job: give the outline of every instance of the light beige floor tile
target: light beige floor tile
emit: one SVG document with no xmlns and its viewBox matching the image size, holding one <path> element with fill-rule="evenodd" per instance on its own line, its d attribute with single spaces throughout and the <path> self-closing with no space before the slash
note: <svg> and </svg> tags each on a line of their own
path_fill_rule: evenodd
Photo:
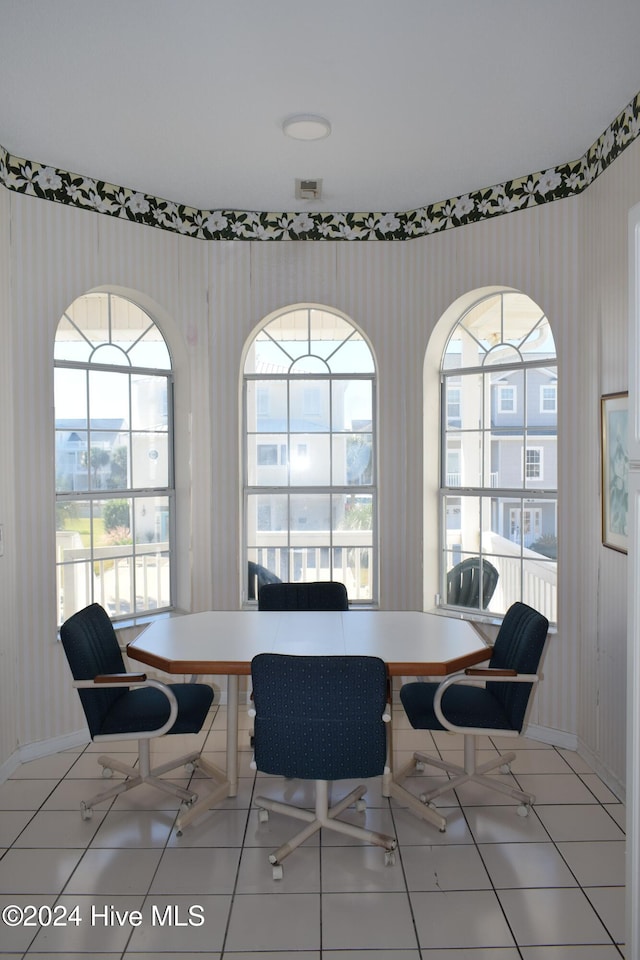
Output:
<svg viewBox="0 0 640 960">
<path fill-rule="evenodd" d="M 330 847 L 324 846 L 325 836 L 322 840 L 321 863 L 322 893 L 393 891 L 405 890 L 405 882 L 398 855 L 394 864 L 385 865 L 385 850 L 376 846 L 364 846 Z"/>
<path fill-rule="evenodd" d="M 517 774 L 517 783 L 523 791 L 534 795 L 536 804 L 573 803 L 594 803 L 594 795 L 577 774 L 571 773 L 567 774 Z"/>
<path fill-rule="evenodd" d="M 625 886 L 625 840 L 617 841 L 584 841 L 564 842 L 558 843 L 558 849 L 577 878 L 580 885 L 584 887 L 599 886 Z"/>
<path fill-rule="evenodd" d="M 11 780 L 22 779 L 58 779 L 65 776 L 78 758 L 78 754 L 60 753 L 32 760 L 21 764 L 11 775 Z"/>
<path fill-rule="evenodd" d="M 233 893 L 240 857 L 240 847 L 219 847 L 215 850 L 206 847 L 199 849 L 168 849 L 164 851 L 151 885 L 150 892 L 151 896 L 166 894 L 193 895 L 196 900 L 198 895 L 229 894 Z"/>
<path fill-rule="evenodd" d="M 0 895 L 0 915 L 7 918 L 0 929 L 0 948 L 2 960 L 9 960 L 4 951 L 17 951 L 18 960 L 22 960 L 23 954 L 34 939 L 39 929 L 37 919 L 33 914 L 34 905 L 44 909 L 53 907 L 57 894 L 39 895 L 36 905 L 32 894 L 21 895 L 10 893 Z M 8 907 L 10 911 L 7 915 L 5 912 Z"/>
<path fill-rule="evenodd" d="M 577 881 L 552 842 L 531 843 L 498 843 L 480 844 L 479 850 L 493 884 L 498 889 L 506 889 L 520 887 L 567 887 L 577 886 Z"/>
<path fill-rule="evenodd" d="M 242 808 L 238 810 L 221 807 L 215 807 L 187 826 L 180 837 L 174 830 L 169 838 L 168 845 L 172 847 L 182 848 L 193 847 L 241 847 L 243 843 L 249 811 Z"/>
<path fill-rule="evenodd" d="M 322 898 L 322 922 L 323 950 L 347 949 L 415 949 L 416 939 L 407 894 L 391 892 L 373 892 L 369 893 L 346 893 L 324 894 Z"/>
<path fill-rule="evenodd" d="M 623 944 L 625 940 L 625 886 L 615 887 L 598 887 L 588 887 L 585 892 L 614 941 L 619 944 Z"/>
<path fill-rule="evenodd" d="M 511 770 L 516 775 L 528 773 L 537 773 L 560 774 L 573 772 L 570 766 L 557 751 L 544 749 L 536 750 L 531 749 L 518 752 L 516 748 L 516 757 L 511 763 Z"/>
<path fill-rule="evenodd" d="M 595 773 L 580 774 L 582 780 L 599 802 L 606 804 L 610 804 L 621 803 L 616 796 L 603 782 Z"/>
<path fill-rule="evenodd" d="M 131 917 L 131 912 L 142 908 L 143 900 L 142 896 L 110 896 L 108 904 L 98 903 L 91 897 L 81 896 L 68 897 L 64 896 L 57 902 L 68 908 L 70 912 L 77 906 L 82 923 L 69 923 L 65 926 L 50 926 L 41 928 L 33 943 L 32 952 L 50 952 L 69 957 L 75 954 L 92 954 L 96 952 L 112 953 L 123 950 L 131 934 L 133 928 L 130 922 L 125 921 L 122 926 L 118 923 L 114 923 L 112 910 L 118 910 L 121 915 Z"/>
<path fill-rule="evenodd" d="M 495 893 L 491 891 L 438 891 L 440 892 L 412 893 L 411 898 L 420 944 L 423 948 L 502 947 L 515 946 Z"/>
<path fill-rule="evenodd" d="M 405 847 L 402 851 L 402 862 L 409 891 L 465 890 L 480 889 L 488 889 L 491 885 L 489 877 L 478 852 L 474 845 L 465 844 L 433 847 L 421 846 Z"/>
<path fill-rule="evenodd" d="M 89 820 L 83 820 L 78 811 L 63 811 L 47 810 L 36 813 L 15 842 L 14 848 L 46 848 L 53 847 L 86 848 L 99 827 L 105 812 L 96 811 Z"/>
<path fill-rule="evenodd" d="M 121 849 L 153 847 L 164 847 L 173 828 L 175 817 L 171 811 L 116 811 L 112 810 L 107 813 L 93 839 L 91 845 L 94 848 L 112 847 Z"/>
<path fill-rule="evenodd" d="M 47 798 L 42 805 L 42 810 L 65 810 L 74 811 L 80 817 L 80 803 L 86 801 L 109 786 L 107 781 L 92 779 L 73 779 L 66 777 L 60 781 L 58 785 Z M 114 803 L 113 798 L 95 806 L 93 811 L 106 810 Z"/>
<path fill-rule="evenodd" d="M 273 881 L 272 866 L 268 858 L 269 850 L 259 847 L 244 847 L 241 858 L 236 889 L 238 894 L 282 894 L 307 893 L 316 894 L 320 892 L 320 849 L 318 845 L 311 847 L 307 845 L 297 848 L 284 862 L 282 880 Z"/>
<path fill-rule="evenodd" d="M 522 960 L 621 960 L 621 955 L 614 945 L 572 945 L 529 947 L 522 947 Z"/>
<path fill-rule="evenodd" d="M 536 815 L 537 807 L 524 817 L 517 815 L 518 806 L 514 805 L 507 806 L 482 806 L 465 808 L 465 814 L 476 843 L 544 842 L 549 839 L 545 829 Z"/>
<path fill-rule="evenodd" d="M 29 810 L 36 811 L 57 786 L 57 780 L 51 779 L 40 780 L 24 779 L 8 780 L 0 786 L 0 810 L 19 810 L 24 811 Z"/>
<path fill-rule="evenodd" d="M 322 954 L 323 960 L 420 960 L 420 954 L 418 949 L 392 949 L 388 950 L 376 950 L 374 954 L 369 950 L 323 950 Z M 301 955 L 300 960 L 306 960 Z M 252 960 L 248 956 L 246 960 Z M 264 960 L 268 960 L 265 956 Z"/>
<path fill-rule="evenodd" d="M 618 826 L 601 806 L 594 804 L 592 805 L 536 805 L 535 811 L 553 840 L 557 842 L 576 840 L 616 840 L 623 839 L 623 834 Z"/>
<path fill-rule="evenodd" d="M 5 848 L 11 846 L 29 822 L 36 814 L 32 811 L 23 811 L 5 811 L 0 814 L 0 847 Z"/>
<path fill-rule="evenodd" d="M 582 891 L 577 888 L 559 888 L 555 889 L 531 889 L 498 891 L 498 896 L 517 942 L 522 945 L 563 944 L 587 944 L 610 943 L 611 939 Z"/>
<path fill-rule="evenodd" d="M 612 804 L 605 804 L 604 808 L 612 818 L 620 827 L 622 831 L 626 833 L 626 810 L 625 805 L 618 803 Z"/>
<path fill-rule="evenodd" d="M 8 850 L 0 861 L 0 894 L 37 894 L 47 895 L 60 893 L 83 854 L 83 849 L 19 849 L 13 848 Z"/>
<path fill-rule="evenodd" d="M 468 825 L 461 809 L 444 807 L 438 809 L 447 820 L 446 831 L 442 832 L 435 826 L 426 822 L 405 808 L 398 806 L 396 800 L 392 800 L 392 806 L 397 838 L 401 849 L 406 845 L 442 845 L 468 843 L 473 843 L 473 838 Z"/>
<path fill-rule="evenodd" d="M 107 898 L 116 894 L 145 895 L 148 891 L 160 861 L 161 851 L 152 849 L 88 849 L 65 888 L 65 895 L 91 894 L 95 898 Z"/>
<path fill-rule="evenodd" d="M 266 946 L 277 953 L 292 950 L 320 950 L 320 903 L 318 895 L 304 894 L 284 894 L 269 896 L 249 894 L 235 897 L 231 911 L 228 933 L 225 949 L 231 954 L 237 951 L 247 952 L 264 950 Z M 323 908 L 323 937 L 324 933 L 324 912 Z"/>
</svg>

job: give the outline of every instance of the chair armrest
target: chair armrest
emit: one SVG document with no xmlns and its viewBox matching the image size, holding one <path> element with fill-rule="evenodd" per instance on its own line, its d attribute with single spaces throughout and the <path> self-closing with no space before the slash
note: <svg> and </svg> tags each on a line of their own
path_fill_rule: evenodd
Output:
<svg viewBox="0 0 640 960">
<path fill-rule="evenodd" d="M 514 669 L 482 668 L 467 668 L 464 672 L 466 676 L 477 677 L 494 677 L 498 676 L 509 677 L 513 677 L 517 676 L 517 671 Z"/>
<path fill-rule="evenodd" d="M 146 673 L 119 673 L 113 674 L 99 675 L 95 676 L 93 682 L 96 684 L 136 684 L 145 682 L 147 679 Z"/>
<path fill-rule="evenodd" d="M 473 668 L 467 668 L 466 670 L 451 675 L 440 683 L 434 696 L 433 708 L 437 718 L 444 728 L 456 733 L 481 735 L 489 733 L 492 728 L 463 727 L 452 723 L 445 716 L 442 709 L 442 698 L 447 689 L 454 684 L 472 681 L 480 678 L 489 680 L 493 683 L 503 682 L 510 683 L 537 683 L 539 679 L 538 674 L 519 674 L 514 670 L 509 669 Z M 510 730 L 496 730 L 495 732 L 506 736 L 510 735 Z"/>
<path fill-rule="evenodd" d="M 156 688 L 165 696 L 169 703 L 169 716 L 166 722 L 161 726 L 151 730 L 139 731 L 119 735 L 116 739 L 148 739 L 163 735 L 171 730 L 177 718 L 178 712 L 178 703 L 175 695 L 169 685 L 156 680 L 147 678 L 145 674 L 132 673 L 99 675 L 92 680 L 75 680 L 73 686 L 77 689 L 95 689 L 116 688 L 126 686 L 133 686 L 137 688 L 150 687 Z M 93 739 L 100 740 L 99 735 Z M 113 735 L 110 739 L 114 739 Z"/>
</svg>

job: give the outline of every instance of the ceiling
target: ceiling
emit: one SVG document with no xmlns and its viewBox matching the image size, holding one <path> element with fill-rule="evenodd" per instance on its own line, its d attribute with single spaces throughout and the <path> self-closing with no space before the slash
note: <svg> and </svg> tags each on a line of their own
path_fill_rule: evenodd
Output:
<svg viewBox="0 0 640 960">
<path fill-rule="evenodd" d="M 636 0 L 107 0 L 105 0 L 0 0 L 0 142 L 11 154 L 205 210 L 316 211 L 405 211 L 579 159 L 640 90 L 640 2 Z M 283 119 L 298 113 L 318 114 L 331 121 L 331 135 L 319 141 L 295 141 L 282 134 Z M 307 201 L 294 199 L 295 178 L 323 178 L 323 199 Z"/>
</svg>

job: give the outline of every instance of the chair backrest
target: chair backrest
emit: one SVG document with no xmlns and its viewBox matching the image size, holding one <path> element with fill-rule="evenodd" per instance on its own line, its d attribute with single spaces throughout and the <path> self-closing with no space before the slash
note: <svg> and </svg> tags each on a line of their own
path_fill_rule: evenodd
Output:
<svg viewBox="0 0 640 960">
<path fill-rule="evenodd" d="M 447 604 L 480 608 L 480 567 L 482 563 L 482 602 L 483 610 L 487 608 L 495 590 L 499 575 L 495 566 L 485 559 L 481 561 L 479 557 L 469 557 L 456 565 L 447 572 Z"/>
<path fill-rule="evenodd" d="M 252 561 L 248 561 L 248 600 L 256 599 L 262 586 L 269 583 L 278 583 L 282 582 L 280 578 L 262 565 Z"/>
<path fill-rule="evenodd" d="M 255 712 L 254 739 L 256 767 L 262 772 L 294 778 L 328 780 L 371 777 L 383 773 L 386 756 L 386 733 L 383 718 L 387 697 L 387 674 L 385 662 L 374 656 L 307 656 L 265 653 L 257 655 L 252 662 L 252 682 Z"/>
<path fill-rule="evenodd" d="M 60 629 L 61 640 L 74 680 L 89 680 L 100 674 L 121 673 L 126 670 L 113 625 L 106 611 L 99 604 L 94 603 L 76 613 L 63 623 Z M 96 690 L 90 689 L 78 690 L 91 736 L 95 736 L 100 732 L 104 718 L 114 704 L 128 688 L 121 690 L 111 688 Z"/>
<path fill-rule="evenodd" d="M 513 669 L 520 673 L 533 674 L 537 672 L 545 646 L 549 624 L 547 618 L 531 607 L 521 602 L 516 602 L 508 609 L 497 636 L 489 664 L 491 668 Z M 508 715 L 512 729 L 520 731 L 523 726 L 533 684 L 521 683 L 488 683 L 487 687 L 491 692 L 503 705 Z"/>
<path fill-rule="evenodd" d="M 309 610 L 320 611 L 324 610 L 335 611 L 348 610 L 348 596 L 346 587 L 343 583 L 334 581 L 318 581 L 314 582 L 286 582 L 265 584 L 258 590 L 258 610 Z"/>
</svg>

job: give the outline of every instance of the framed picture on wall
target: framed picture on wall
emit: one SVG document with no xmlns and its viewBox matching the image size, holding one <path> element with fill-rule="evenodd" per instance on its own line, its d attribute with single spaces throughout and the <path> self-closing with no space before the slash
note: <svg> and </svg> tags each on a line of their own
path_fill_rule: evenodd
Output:
<svg viewBox="0 0 640 960">
<path fill-rule="evenodd" d="M 627 554 L 628 546 L 628 392 L 601 396 L 601 452 L 602 474 L 602 541 L 605 546 Z"/>
</svg>

